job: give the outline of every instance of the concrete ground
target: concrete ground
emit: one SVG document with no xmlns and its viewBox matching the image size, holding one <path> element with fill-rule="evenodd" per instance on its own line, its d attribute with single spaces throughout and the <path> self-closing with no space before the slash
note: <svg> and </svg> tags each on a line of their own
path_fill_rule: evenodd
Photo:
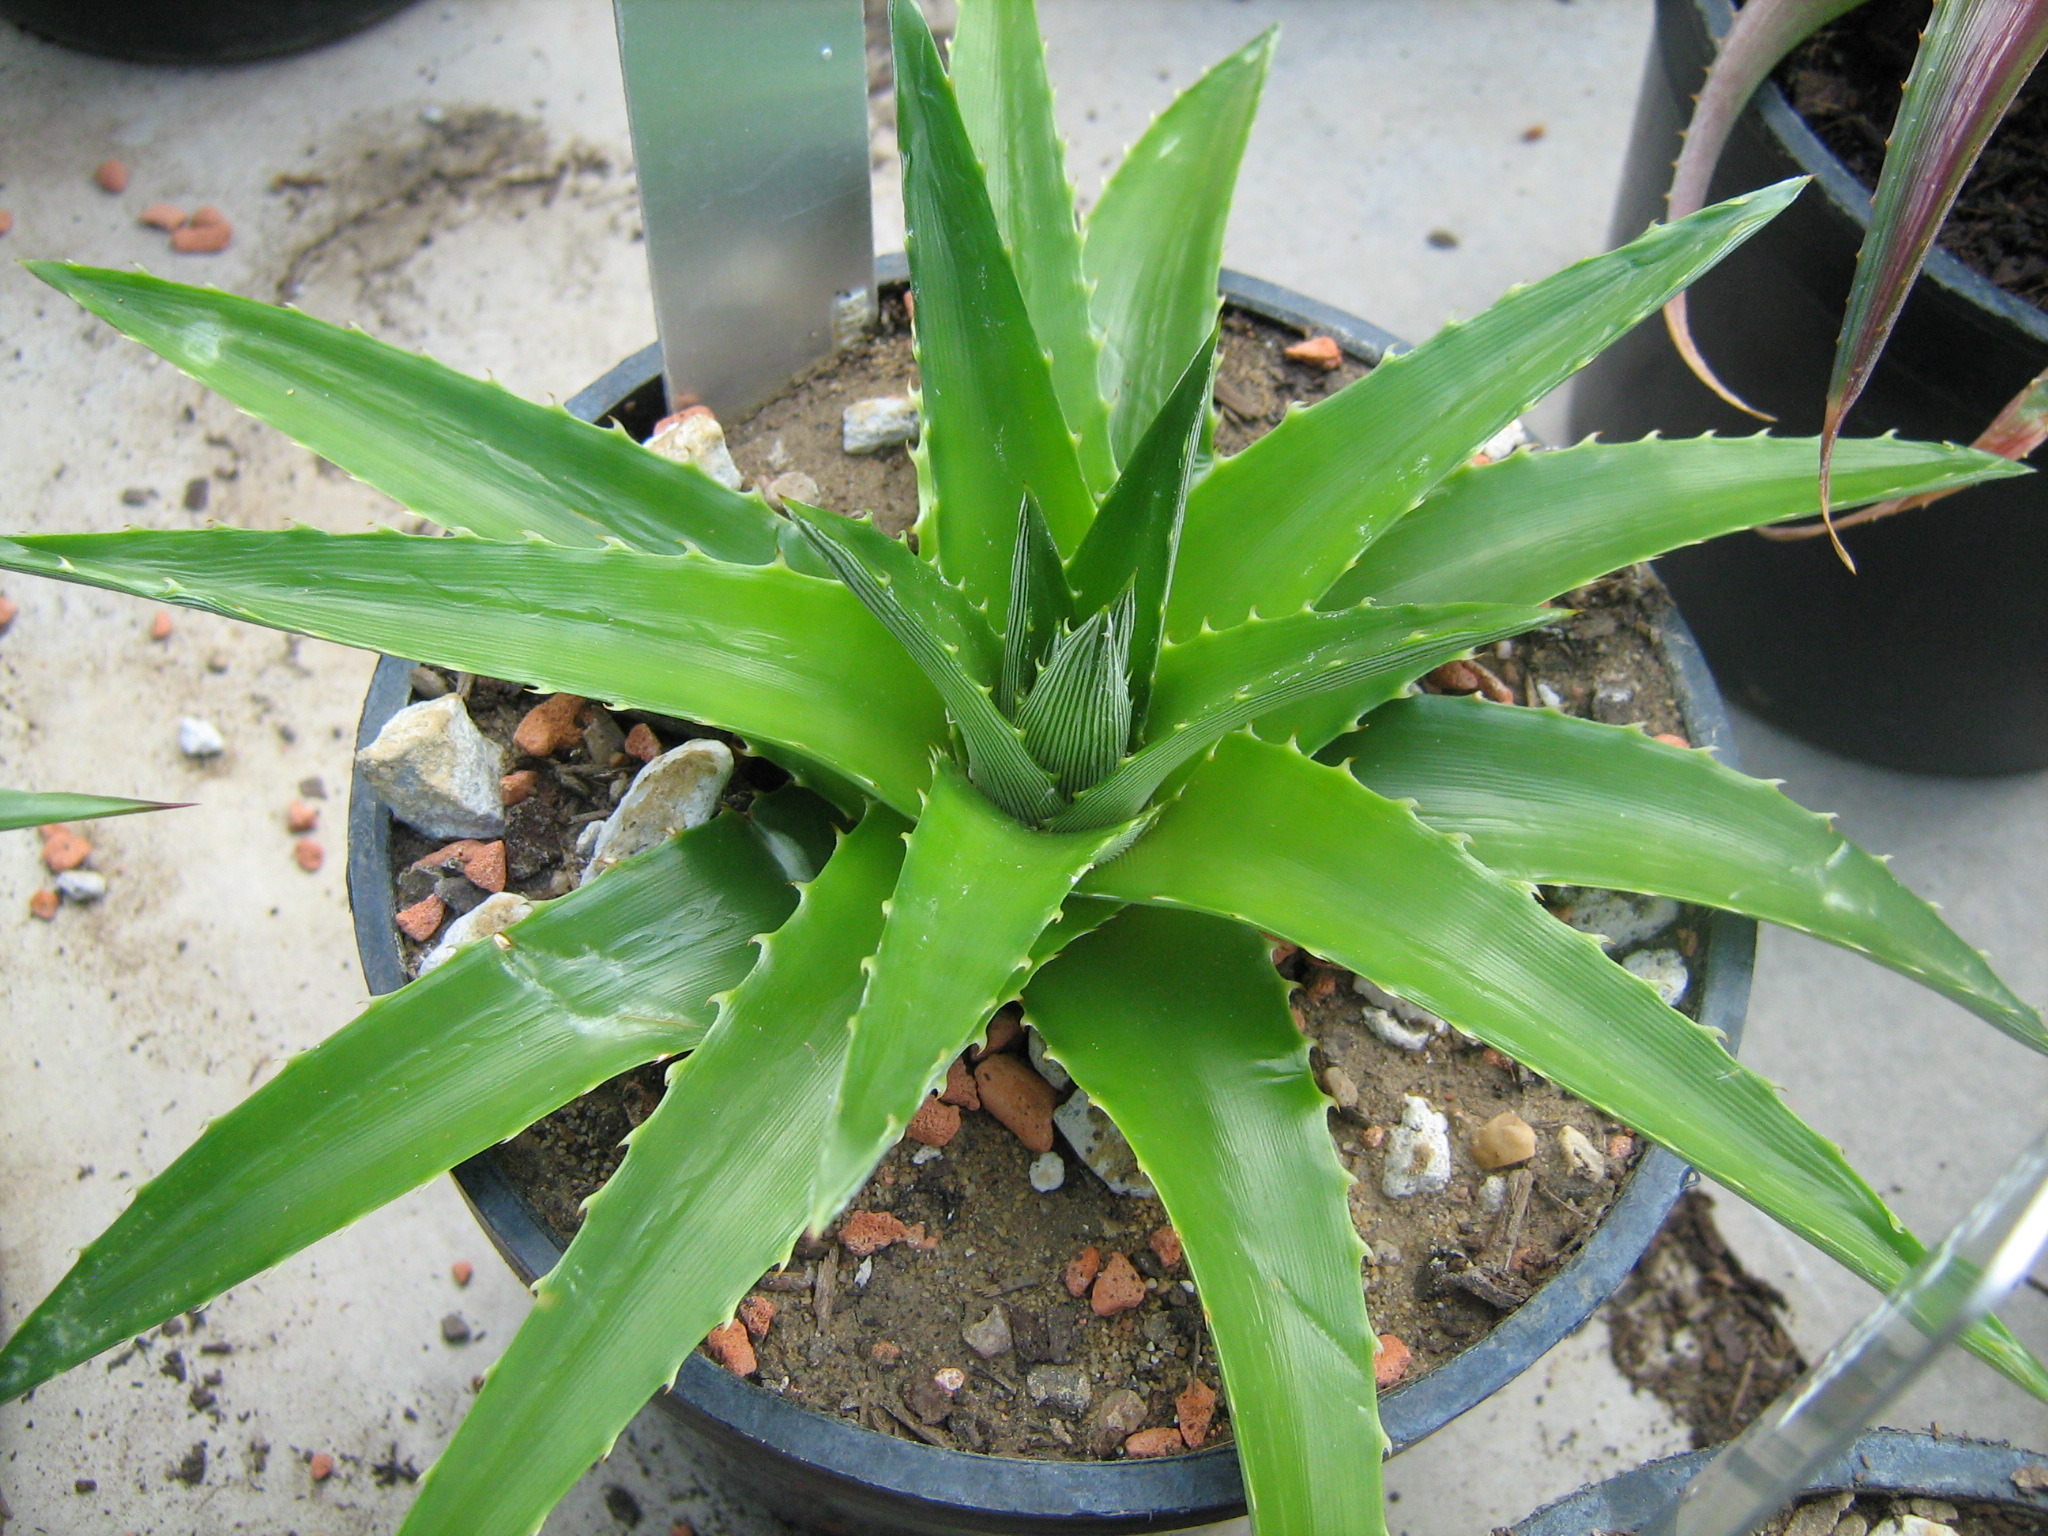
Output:
<svg viewBox="0 0 2048 1536">
<path fill-rule="evenodd" d="M 149 604 L 10 578 L 21 613 L 0 643 L 0 781 L 198 801 L 194 810 L 102 824 L 91 833 L 112 895 L 45 925 L 26 916 L 40 874 L 32 836 L 0 837 L 0 1329 L 15 1325 L 91 1237 L 206 1121 L 362 1005 L 340 871 L 348 742 L 369 659 L 180 611 L 168 638 L 151 641 Z M 231 70 L 157 70 L 80 57 L 0 29 L 0 205 L 15 217 L 0 254 L 133 264 L 353 321 L 533 396 L 566 395 L 653 334 L 608 10 L 604 0 L 426 0 L 374 32 L 310 56 Z M 1273 19 L 1287 28 L 1230 231 L 1229 263 L 1349 307 L 1412 339 L 1601 244 L 1648 28 L 1648 6 L 1628 0 L 1040 0 L 1083 193 L 1176 87 Z M 89 1365 L 0 1410 L 0 1522 L 27 1533 L 387 1533 L 527 1303 L 444 1180 L 232 1292 L 209 1310 L 203 1331 Z M 0 470 L 10 530 L 232 523 L 362 528 L 393 508 L 212 398 L 11 266 L 0 268 Z M 2035 1129 L 2048 1098 L 2048 1065 L 1888 974 L 1801 939 L 1767 936 L 1746 1053 L 1924 1229 L 1940 1227 Z M 1998 960 L 2023 995 L 2048 1000 L 2048 779 L 1958 783 L 1904 778 L 1840 763 L 1744 722 L 1747 761 L 1878 849 Z M 1421 1536 L 1486 1531 L 1587 1480 L 1683 1445 L 1683 1431 L 1612 1369 L 1598 1321 L 1512 1387 L 1391 1466 L 1397 1528 Z M 661 1419 L 648 1413 L 549 1521 L 549 1536 L 592 1536 L 687 1519 L 704 1533 L 764 1531 L 767 1522 L 704 1488 Z M 1724 1200 L 1724 1220 L 1745 1259 L 1787 1289 L 1802 1342 L 1822 1345 L 1866 1302 L 1858 1286 Z M 1958 1356 L 1893 1419 L 2048 1446 L 2048 1412 Z M 175 257 L 134 215 L 155 200 L 218 204 L 237 227 L 224 255 Z M 298 869 L 281 813 L 308 777 L 325 781 L 324 868 Z M 219 724 L 229 751 L 198 769 L 173 744 L 180 714 Z M 2048 1295 L 2020 1292 L 2010 1318 L 2037 1350 L 2048 1350 Z M 108 156 L 133 167 L 125 195 L 99 192 L 90 172 Z M 876 238 L 900 243 L 884 176 Z M 475 1330 L 465 1346 L 441 1341 L 450 1310 Z M 316 1487 L 306 1460 L 321 1451 L 338 1469 Z M 456 1259 L 477 1265 L 467 1289 L 448 1277 Z"/>
</svg>

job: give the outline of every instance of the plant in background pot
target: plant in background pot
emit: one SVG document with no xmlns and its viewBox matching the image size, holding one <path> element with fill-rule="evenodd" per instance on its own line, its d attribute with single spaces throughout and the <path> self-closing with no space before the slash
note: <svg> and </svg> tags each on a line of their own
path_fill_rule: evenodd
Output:
<svg viewBox="0 0 2048 1536">
<path fill-rule="evenodd" d="M 1678 543 L 1803 513 L 1814 495 L 1813 442 L 1646 442 L 1470 461 L 1509 420 L 1774 216 L 1796 187 L 1735 199 L 1509 296 L 1217 463 L 1204 452 L 1222 215 L 1265 51 L 1257 44 L 1176 104 L 1164 156 L 1120 171 L 1081 239 L 1028 5 L 966 4 L 952 77 L 912 4 L 893 13 L 923 428 L 916 547 L 833 511 L 771 508 L 630 442 L 293 312 L 126 273 L 43 265 L 38 274 L 253 412 L 455 533 L 450 538 L 213 530 L 0 540 L 0 564 L 707 723 L 789 768 L 850 825 L 815 870 L 769 809 L 719 815 L 470 945 L 286 1068 L 152 1182 L 0 1351 L 0 1391 L 11 1395 L 248 1276 L 635 1064 L 675 1057 L 667 1087 L 420 1494 L 406 1531 L 527 1532 L 765 1271 L 835 1214 L 998 1006 L 1019 995 L 1051 1052 L 1125 1131 L 1178 1229 L 1217 1343 L 1254 1518 L 1263 1532 L 1382 1532 L 1373 1351 L 1342 1167 L 1264 933 L 1303 945 L 1472 1034 L 1674 1150 L 1878 1286 L 1892 1286 L 1921 1251 L 1870 1189 L 1712 1036 L 1530 898 L 1532 880 L 1643 890 L 1790 924 L 1909 973 L 2039 1050 L 2048 1033 L 1980 958 L 1880 866 L 1768 787 L 1637 731 L 1484 700 L 1407 696 L 1415 679 L 1476 644 L 1545 622 L 1545 600 Z M 1995 455 L 1888 439 L 1840 445 L 1835 481 L 1844 500 L 1911 495 L 2019 471 Z M 2048 1374 L 1995 1324 L 1971 1346 L 2044 1396 Z"/>
</svg>

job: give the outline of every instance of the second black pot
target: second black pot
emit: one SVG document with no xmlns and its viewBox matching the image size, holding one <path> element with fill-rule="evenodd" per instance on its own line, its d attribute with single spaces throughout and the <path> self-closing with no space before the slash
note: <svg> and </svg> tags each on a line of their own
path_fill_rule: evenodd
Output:
<svg viewBox="0 0 2048 1536">
<path fill-rule="evenodd" d="M 2048 524 L 2048 479 L 2029 477 L 1980 487 L 1842 535 L 1860 570 L 1851 576 L 1823 539 L 1783 544 L 1742 532 L 1657 561 L 1729 697 L 1799 737 L 1864 761 L 1917 772 L 1988 775 L 2048 768 Z M 1860 184 L 1801 121 L 1775 85 L 1765 85 L 1734 131 L 1710 192 L 1714 200 L 1801 173 L 1816 180 L 1791 208 L 1691 288 L 1691 323 L 1707 359 L 1737 394 L 1778 417 L 1775 434 L 1817 434 L 1832 355 L 1870 204 Z M 1968 443 L 2048 360 L 2048 318 L 1936 251 L 1847 430 Z M 1733 17 L 1727 0 L 1661 0 L 1612 233 L 1619 244 L 1662 216 L 1671 167 L 1715 43 Z M 1571 433 L 1632 440 L 1646 433 L 1750 435 L 1760 424 L 1728 407 L 1691 376 L 1656 316 L 1592 364 L 1573 385 Z"/>
</svg>

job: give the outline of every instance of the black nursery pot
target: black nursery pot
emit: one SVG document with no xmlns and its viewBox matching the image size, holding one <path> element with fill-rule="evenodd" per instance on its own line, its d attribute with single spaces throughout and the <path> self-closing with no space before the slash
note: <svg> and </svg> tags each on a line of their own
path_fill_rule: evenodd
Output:
<svg viewBox="0 0 2048 1536">
<path fill-rule="evenodd" d="M 2048 632 L 2048 480 L 2029 477 L 1973 488 L 1935 504 L 1844 533 L 1860 574 L 1845 571 L 1824 539 L 1779 544 L 1745 532 L 1666 556 L 1656 562 L 1730 697 L 1793 734 L 1845 755 L 1914 772 L 1993 775 L 2048 767 L 2048 669 L 2038 663 Z M 1710 192 L 1715 200 L 1801 173 L 1815 180 L 1793 206 L 1690 289 L 1691 324 L 1705 356 L 1736 394 L 1778 417 L 1777 434 L 1817 434 L 1832 356 L 1870 206 L 1862 186 L 1802 122 L 1775 85 L 1765 84 L 1733 133 Z M 1852 437 L 1895 429 L 1907 437 L 1969 443 L 2048 361 L 2048 317 L 1936 250 L 1906 307 L 1880 367 L 1846 427 Z M 1661 217 L 1672 164 L 1715 43 L 1733 18 L 1728 0 L 1661 0 L 1611 236 L 1619 244 Z M 1581 373 L 1572 395 L 1571 432 L 1631 441 L 1649 432 L 1753 434 L 1761 424 L 1729 408 L 1690 374 L 1655 316 Z"/>
<path fill-rule="evenodd" d="M 1235 1448 L 1227 1444 L 1180 1457 L 1120 1462 L 1035 1461 L 955 1452 L 906 1441 L 793 1405 L 694 1353 L 660 1401 L 693 1440 L 700 1456 L 735 1492 L 803 1528 L 861 1536 L 967 1532 L 1050 1533 L 1167 1530 L 1232 1518 L 1246 1510 Z M 1654 1147 L 1632 1171 L 1603 1221 L 1567 1265 L 1485 1338 L 1426 1376 L 1387 1393 L 1380 1402 L 1385 1427 L 1397 1451 L 1424 1438 L 1503 1387 L 1584 1322 L 1638 1261 L 1693 1175 L 1674 1155 Z M 358 775 L 349 810 L 349 887 L 359 951 L 370 988 L 381 995 L 405 984 L 388 855 L 389 816 Z M 508 1181 L 494 1151 L 457 1166 L 454 1177 L 501 1255 L 528 1282 L 557 1263 L 563 1247 Z M 1738 1042 L 1749 995 L 1756 927 L 1746 919 L 1716 913 L 1703 945 L 1700 1021 Z M 1371 363 L 1401 344 L 1364 321 L 1254 279 L 1226 272 L 1222 287 L 1228 302 L 1250 312 L 1331 335 L 1355 357 Z M 568 402 L 569 412 L 590 421 L 615 420 L 641 438 L 666 411 L 658 346 L 635 354 Z M 1733 762 L 1733 736 L 1712 678 L 1684 626 L 1673 616 L 1660 638 L 1691 740 Z M 409 662 L 386 657 L 377 668 L 359 725 L 359 747 L 410 699 Z M 901 256 L 881 260 L 877 279 L 900 284 L 906 276 Z"/>
<path fill-rule="evenodd" d="M 2021 1490 L 2013 1476 L 2023 1468 L 2048 1466 L 2048 1457 L 1999 1444 L 1882 1429 L 1865 1436 L 1809 1485 L 1808 1494 L 1856 1492 L 1979 1502 L 2033 1514 L 2048 1522 L 2048 1492 Z M 1508 1536 L 1633 1536 L 1715 1453 L 1709 1449 L 1646 1464 L 1545 1507 L 1512 1528 Z"/>
<path fill-rule="evenodd" d="M 0 16 L 46 39 L 79 50 L 138 62 L 158 64 L 216 64 L 242 62 L 296 52 L 348 36 L 403 8 L 413 0 L 0 0 Z"/>
</svg>

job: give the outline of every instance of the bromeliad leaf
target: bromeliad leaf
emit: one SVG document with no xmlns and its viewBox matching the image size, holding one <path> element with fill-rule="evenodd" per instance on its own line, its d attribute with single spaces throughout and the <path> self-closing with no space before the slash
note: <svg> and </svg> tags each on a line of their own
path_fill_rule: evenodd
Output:
<svg viewBox="0 0 2048 1536">
<path fill-rule="evenodd" d="M 1012 556 L 1008 626 L 1005 631 L 1002 671 L 996 696 L 998 707 L 1007 718 L 1014 718 L 1018 707 L 1035 682 L 1040 664 L 1073 618 L 1072 601 L 1058 551 L 1035 499 L 1026 493 L 1020 514 Z"/>
<path fill-rule="evenodd" d="M 1071 944 L 1029 984 L 1025 1008 L 1051 1052 L 1127 1137 L 1181 1237 L 1225 1377 L 1252 1517 L 1261 1536 L 1384 1536 L 1380 1467 L 1386 1444 L 1376 1411 L 1373 1335 L 1359 1279 L 1362 1246 L 1349 1218 L 1348 1177 L 1337 1160 L 1326 1124 L 1328 1103 L 1309 1077 L 1308 1042 L 1294 1024 L 1263 940 L 1244 926 L 1193 913 L 1134 908 Z"/>
<path fill-rule="evenodd" d="M 59 792 L 34 792 L 0 788 L 0 832 L 58 822 L 114 817 L 158 810 L 188 808 L 187 804 L 144 801 Z"/>
<path fill-rule="evenodd" d="M 130 272 L 32 261 L 30 271 L 248 412 L 426 518 L 488 538 L 515 539 L 533 533 L 558 544 L 594 548 L 615 537 L 644 550 L 673 554 L 691 546 L 712 557 L 744 564 L 766 564 L 777 557 L 779 521 L 760 499 L 731 492 L 697 469 L 646 453 L 621 432 L 600 429 L 417 355 L 288 309 Z"/>
<path fill-rule="evenodd" d="M 704 722 L 824 762 L 899 810 L 914 811 L 947 728 L 939 697 L 886 632 L 838 582 L 796 575 L 783 566 L 735 566 L 696 557 L 654 556 L 619 548 L 567 549 L 539 542 L 495 543 L 468 537 L 417 538 L 390 532 L 337 536 L 302 528 L 279 533 L 219 529 L 0 539 L 0 566 L 182 604 L 294 632 Z"/>
<path fill-rule="evenodd" d="M 916 308 L 916 349 L 922 384 L 923 442 L 935 488 L 919 530 L 921 550 L 1002 628 L 1016 511 L 1027 490 L 1038 498 L 1058 545 L 1072 550 L 1085 535 L 1094 507 L 1037 337 L 1002 240 L 980 168 L 929 30 L 912 0 L 893 0 L 898 113 L 903 161 L 906 237 Z"/>
<path fill-rule="evenodd" d="M 1464 699 L 1421 696 L 1391 703 L 1374 713 L 1364 729 L 1332 743 L 1324 754 L 1383 797 L 1414 800 L 1425 824 L 1470 839 L 1470 852 L 1493 870 L 1532 881 L 1640 891 L 1744 913 L 1853 949 L 1940 992 L 2036 1050 L 2048 1052 L 2042 1021 L 1930 907 L 1903 887 L 1883 864 L 1835 833 L 1827 818 L 1808 813 L 1772 786 L 1722 767 L 1704 752 L 1671 747 L 1630 729 Z"/>
<path fill-rule="evenodd" d="M 786 923 L 762 944 L 760 961 L 725 1002 L 705 1043 L 672 1071 L 661 1104 L 629 1137 L 626 1160 L 586 1206 L 585 1222 L 559 1264 L 536 1285 L 536 1304 L 447 1449 L 428 1473 L 401 1536 L 527 1536 L 711 1329 L 727 1320 L 750 1284 L 785 1258 L 804 1227 L 813 1170 L 849 1043 L 845 1022 L 860 998 L 863 962 L 880 935 L 884 904 L 902 861 L 904 821 L 878 808 L 844 840 Z"/>
<path fill-rule="evenodd" d="M 1256 612 L 1283 612 L 1317 600 L 1371 543 L 1504 425 L 1777 215 L 1804 184 L 1794 180 L 1725 202 L 1507 295 L 1472 321 L 1451 325 L 1411 352 L 1394 356 L 1332 398 L 1298 412 L 1238 456 L 1221 462 L 1190 494 L 1167 626 L 1169 636 L 1185 639 L 1205 621 L 1225 628 Z"/>
<path fill-rule="evenodd" d="M 1924 1251 L 1829 1143 L 1791 1114 L 1769 1084 L 1728 1055 L 1711 1032 L 1663 1004 L 1650 987 L 1608 960 L 1595 941 L 1546 915 L 1522 885 L 1490 872 L 1452 840 L 1344 774 L 1283 747 L 1231 736 L 1131 850 L 1088 877 L 1086 891 L 1128 901 L 1170 904 L 1230 916 L 1323 955 L 1441 1016 L 1669 1148 L 1882 1290 L 1894 1288 Z M 1986 1327 L 1969 1336 L 1970 1347 L 2036 1395 L 2048 1395 L 2048 1373 L 2002 1328 Z M 1370 881 L 1372 900 L 1359 900 L 1360 880 Z"/>
<path fill-rule="evenodd" d="M 620 1071 L 694 1045 L 713 1019 L 712 999 L 745 976 L 754 963 L 754 938 L 780 925 L 797 900 L 765 841 L 744 819 L 728 814 L 616 869 L 509 930 L 509 948 L 474 944 L 293 1061 L 241 1105 L 210 1124 L 194 1145 L 148 1185 L 0 1350 L 0 1400 L 11 1398 L 101 1350 L 213 1297 L 518 1131 Z"/>
</svg>

